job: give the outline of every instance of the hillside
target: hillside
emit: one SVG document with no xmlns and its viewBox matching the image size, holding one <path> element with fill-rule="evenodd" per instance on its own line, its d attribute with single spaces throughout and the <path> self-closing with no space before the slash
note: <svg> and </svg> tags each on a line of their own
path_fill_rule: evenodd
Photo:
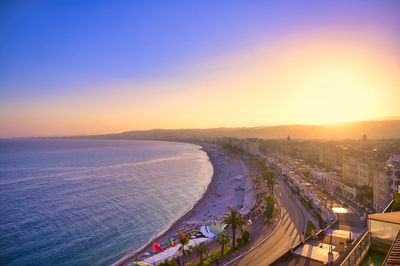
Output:
<svg viewBox="0 0 400 266">
<path fill-rule="evenodd" d="M 113 134 L 90 136 L 85 136 L 92 138 L 132 139 L 148 139 L 171 140 L 210 138 L 223 137 L 252 138 L 275 139 L 285 138 L 289 135 L 295 139 L 360 139 L 364 133 L 371 139 L 383 139 L 400 138 L 400 120 L 387 120 L 383 121 L 371 121 L 353 122 L 323 125 L 293 125 L 271 126 L 256 127 L 236 128 L 221 128 L 199 129 L 158 129 L 138 131 L 130 131 L 117 134 Z"/>
</svg>

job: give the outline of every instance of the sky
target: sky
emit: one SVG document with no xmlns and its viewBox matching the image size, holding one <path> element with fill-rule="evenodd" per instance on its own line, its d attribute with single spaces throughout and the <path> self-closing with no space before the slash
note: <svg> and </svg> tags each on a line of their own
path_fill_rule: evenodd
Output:
<svg viewBox="0 0 400 266">
<path fill-rule="evenodd" d="M 400 1 L 297 1 L 130 1 L 17 1 L 0 1 L 0 137 L 55 136 L 97 134 L 160 128 L 201 128 L 255 126 L 291 124 L 322 124 L 400 116 Z"/>
</svg>

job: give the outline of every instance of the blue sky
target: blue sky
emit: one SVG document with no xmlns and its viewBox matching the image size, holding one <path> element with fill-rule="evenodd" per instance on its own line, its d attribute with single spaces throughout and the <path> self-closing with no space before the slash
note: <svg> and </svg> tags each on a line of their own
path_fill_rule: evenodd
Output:
<svg viewBox="0 0 400 266">
<path fill-rule="evenodd" d="M 386 23 L 398 26 L 395 16 L 399 9 L 399 1 L 387 2 L 387 5 L 378 4 L 386 1 L 361 1 L 354 3 L 335 1 L 263 1 L 248 3 L 222 1 L 217 3 L 213 1 L 190 2 L 168 1 L 19 1 L 2 2 L 0 37 L 0 57 L 1 61 L 0 84 L 3 97 L 18 97 L 33 94 L 69 90 L 82 85 L 88 87 L 115 80 L 146 79 L 166 75 L 179 75 L 172 71 L 174 67 L 187 64 L 253 45 L 262 39 L 278 38 L 302 27 L 316 27 L 320 24 L 352 21 L 351 24 L 364 23 L 366 19 L 377 19 L 372 24 Z"/>
<path fill-rule="evenodd" d="M 112 84 L 128 82 L 143 82 L 166 79 L 177 78 L 190 72 L 200 62 L 205 65 L 210 60 L 265 44 L 309 30 L 315 30 L 332 27 L 339 29 L 351 28 L 360 31 L 382 29 L 382 34 L 392 35 L 399 30 L 400 1 L 258 1 L 254 2 L 224 1 L 193 1 L 187 2 L 173 1 L 3 1 L 0 4 L 0 102 L 10 104 L 25 101 L 34 101 L 43 96 L 67 95 L 72 92 L 96 91 L 96 88 L 107 86 L 112 90 Z M 399 45 L 399 38 L 393 38 L 394 45 Z M 140 86 L 131 90 L 143 90 Z"/>
</svg>

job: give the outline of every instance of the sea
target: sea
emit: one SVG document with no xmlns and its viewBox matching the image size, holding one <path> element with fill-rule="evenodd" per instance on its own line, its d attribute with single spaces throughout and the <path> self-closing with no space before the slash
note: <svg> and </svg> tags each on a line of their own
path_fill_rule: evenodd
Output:
<svg viewBox="0 0 400 266">
<path fill-rule="evenodd" d="M 77 140 L 55 139 L 18 139 L 16 140 L 0 140 L 0 265 L 110 265 L 127 254 L 141 247 L 166 229 L 175 221 L 187 212 L 203 195 L 213 175 L 213 168 L 206 153 L 198 145 L 185 143 L 154 141 L 120 140 Z"/>
</svg>

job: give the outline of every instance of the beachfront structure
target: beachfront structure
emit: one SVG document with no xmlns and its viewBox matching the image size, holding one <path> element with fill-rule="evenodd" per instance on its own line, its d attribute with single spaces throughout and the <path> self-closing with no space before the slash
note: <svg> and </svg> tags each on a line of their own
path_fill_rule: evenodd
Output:
<svg viewBox="0 0 400 266">
<path fill-rule="evenodd" d="M 208 242 L 214 239 L 225 230 L 226 224 L 222 223 L 218 221 L 207 221 L 204 225 L 200 227 L 200 231 L 203 237 L 194 238 L 190 239 L 188 245 L 185 246 L 185 250 L 187 250 L 194 246 L 204 242 Z M 164 261 L 164 260 L 172 258 L 178 256 L 179 250 L 182 244 L 176 244 L 175 247 L 170 247 L 165 250 L 143 260 L 143 262 L 148 263 L 152 265 L 156 265 L 156 264 Z"/>
<path fill-rule="evenodd" d="M 156 254 L 143 260 L 143 262 L 153 265 L 155 265 L 162 262 L 166 260 L 177 256 L 179 251 L 179 249 L 181 246 L 181 244 L 177 244 L 175 247 L 171 247 L 167 249 L 166 249 L 162 252 Z M 191 247 L 199 244 L 205 242 L 209 241 L 209 238 L 205 237 L 201 238 L 197 238 L 189 240 L 189 244 L 185 246 L 185 250 L 187 250 Z"/>
<path fill-rule="evenodd" d="M 259 154 L 260 152 L 260 140 L 259 140 L 256 138 L 249 138 L 245 139 L 231 138 L 230 141 L 231 146 L 236 148 L 243 149 L 245 152 L 255 154 Z"/>
<path fill-rule="evenodd" d="M 256 138 L 248 138 L 242 141 L 242 147 L 246 152 L 254 154 L 259 154 L 260 152 L 260 144 L 258 139 Z"/>
</svg>

